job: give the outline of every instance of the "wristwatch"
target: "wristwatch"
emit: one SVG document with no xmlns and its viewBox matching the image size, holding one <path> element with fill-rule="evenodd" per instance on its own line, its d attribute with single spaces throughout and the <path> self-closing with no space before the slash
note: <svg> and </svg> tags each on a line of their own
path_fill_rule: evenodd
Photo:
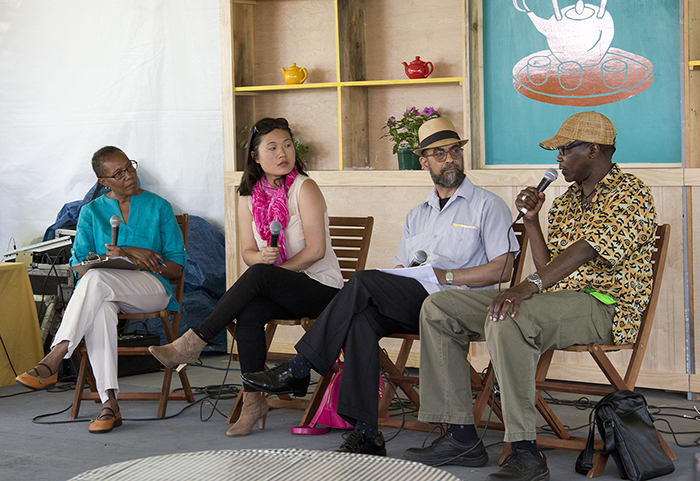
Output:
<svg viewBox="0 0 700 481">
<path fill-rule="evenodd" d="M 526 280 L 536 285 L 540 294 L 543 290 L 543 285 L 542 281 L 540 277 L 537 273 L 532 273 L 526 277 Z"/>
<path fill-rule="evenodd" d="M 445 277 L 446 281 L 446 285 L 453 285 L 454 275 L 452 271 L 453 270 L 446 270 Z"/>
</svg>

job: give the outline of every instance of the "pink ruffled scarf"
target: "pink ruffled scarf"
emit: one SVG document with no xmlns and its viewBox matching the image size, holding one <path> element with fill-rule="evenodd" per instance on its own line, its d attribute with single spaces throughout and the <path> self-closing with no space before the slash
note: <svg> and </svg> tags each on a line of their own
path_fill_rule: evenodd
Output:
<svg viewBox="0 0 700 481">
<path fill-rule="evenodd" d="M 287 206 L 287 195 L 291 186 L 298 174 L 298 170 L 296 165 L 291 172 L 285 176 L 283 185 L 278 188 L 271 186 L 264 174 L 254 186 L 252 191 L 251 200 L 253 219 L 257 230 L 261 238 L 269 243 L 271 238 L 270 227 L 270 223 L 274 221 L 281 222 L 282 228 L 278 239 L 279 253 L 278 258 L 274 265 L 280 265 L 288 260 L 284 233 L 289 221 L 289 212 Z"/>
</svg>

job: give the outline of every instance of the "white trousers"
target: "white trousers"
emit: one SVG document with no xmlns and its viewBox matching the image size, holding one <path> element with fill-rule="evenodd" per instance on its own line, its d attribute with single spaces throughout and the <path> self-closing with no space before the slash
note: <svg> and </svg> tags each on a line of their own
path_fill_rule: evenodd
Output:
<svg viewBox="0 0 700 481">
<path fill-rule="evenodd" d="M 144 271 L 108 269 L 91 269 L 81 278 L 67 306 L 62 321 L 53 341 L 52 348 L 60 342 L 69 341 L 68 351 L 65 358 L 70 358 L 80 341 L 84 338 L 100 398 L 103 403 L 108 400 L 107 390 L 113 389 L 118 394 L 117 367 L 117 333 L 118 313 L 143 313 L 160 311 L 168 305 L 170 298 L 160 281 L 154 276 Z"/>
</svg>

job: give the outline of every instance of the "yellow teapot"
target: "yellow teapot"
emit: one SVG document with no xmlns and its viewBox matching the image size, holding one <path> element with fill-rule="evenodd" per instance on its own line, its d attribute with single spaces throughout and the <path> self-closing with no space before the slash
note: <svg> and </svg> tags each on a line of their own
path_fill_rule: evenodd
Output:
<svg viewBox="0 0 700 481">
<path fill-rule="evenodd" d="M 284 80 L 286 84 L 301 84 L 306 80 L 308 76 L 308 72 L 306 68 L 301 68 L 296 66 L 296 63 L 293 63 L 292 66 L 286 69 L 282 68 Z"/>
</svg>

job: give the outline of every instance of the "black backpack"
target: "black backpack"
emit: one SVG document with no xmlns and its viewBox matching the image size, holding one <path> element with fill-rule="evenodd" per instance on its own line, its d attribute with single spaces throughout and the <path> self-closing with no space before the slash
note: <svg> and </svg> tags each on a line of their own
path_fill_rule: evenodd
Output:
<svg viewBox="0 0 700 481">
<path fill-rule="evenodd" d="M 605 453 L 609 454 L 616 463 L 620 477 L 634 481 L 641 481 L 672 473 L 675 469 L 672 461 L 663 449 L 654 426 L 654 420 L 648 411 L 646 401 L 642 395 L 628 390 L 612 392 L 600 400 L 589 416 L 589 434 L 586 446 L 576 461 L 576 471 L 586 475 L 591 468 L 594 451 L 593 446 L 595 431 L 594 419 L 605 447 Z"/>
</svg>

